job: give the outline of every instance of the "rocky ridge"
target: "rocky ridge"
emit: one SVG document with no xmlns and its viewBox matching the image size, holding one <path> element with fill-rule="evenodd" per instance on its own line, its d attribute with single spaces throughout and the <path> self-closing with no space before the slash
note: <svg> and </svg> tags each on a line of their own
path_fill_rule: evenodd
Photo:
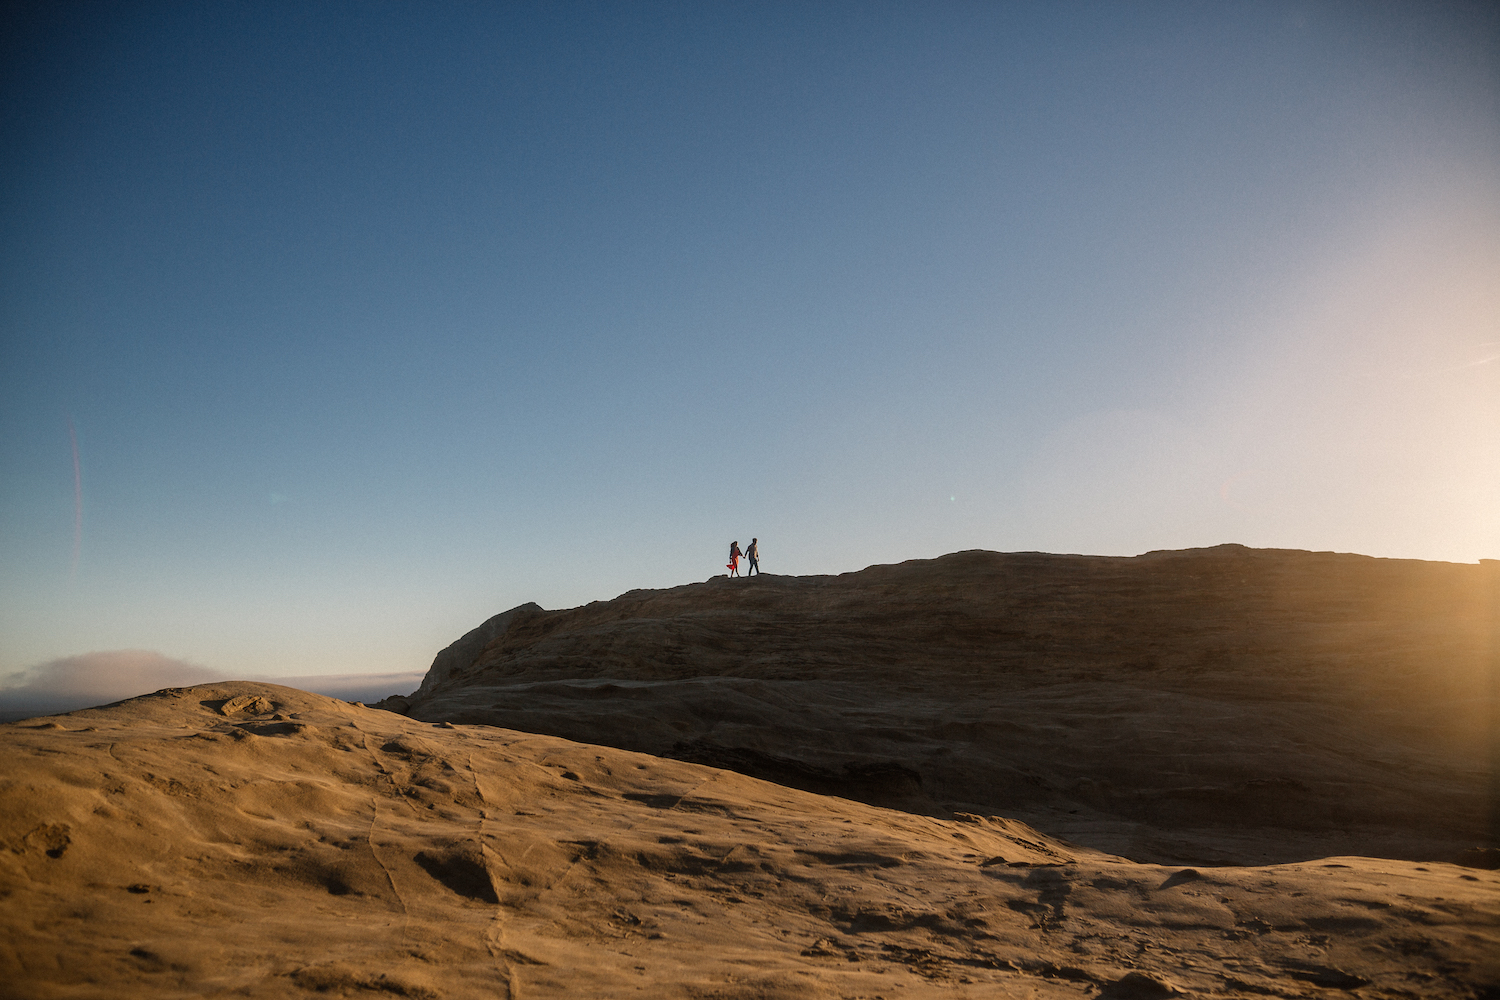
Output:
<svg viewBox="0 0 1500 1000">
<path fill-rule="evenodd" d="M 943 818 L 961 812 L 1015 816 L 1055 835 L 1145 862 L 1256 865 L 1350 853 L 1421 860 L 1450 859 L 1491 839 L 1499 567 L 1226 546 L 1123 558 L 973 551 L 835 576 L 725 578 L 552 612 L 527 604 L 495 617 L 440 654 L 418 692 L 383 705 L 422 721 L 496 725 L 728 768 L 789 786 Z"/>
</svg>

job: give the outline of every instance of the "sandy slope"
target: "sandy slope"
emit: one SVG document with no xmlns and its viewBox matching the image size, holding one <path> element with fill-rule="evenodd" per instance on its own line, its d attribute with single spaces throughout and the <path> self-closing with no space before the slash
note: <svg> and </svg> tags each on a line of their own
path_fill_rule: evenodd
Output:
<svg viewBox="0 0 1500 1000">
<path fill-rule="evenodd" d="M 1222 546 L 1125 558 L 967 552 L 831 577 L 724 578 L 550 613 L 529 604 L 497 618 L 441 653 L 418 693 L 386 704 L 421 720 L 486 723 L 729 767 L 788 785 L 941 816 L 957 811 L 1013 815 L 1056 835 L 1139 860 L 1193 864 L 1286 862 L 1343 853 L 1443 861 L 1494 837 L 1487 808 L 1497 651 L 1500 567 Z"/>
<path fill-rule="evenodd" d="M 433 725 L 284 688 L 239 682 L 177 690 L 40 722 L 0 726 L 0 994 L 17 997 L 289 996 L 790 998 L 817 997 L 1166 997 L 1177 991 L 1209 996 L 1492 997 L 1500 995 L 1500 875 L 1448 865 L 1342 858 L 1282 866 L 1185 870 L 1128 862 L 1051 840 L 1016 822 L 967 816 L 947 821 L 789 789 L 713 768 L 493 728 Z"/>
</svg>

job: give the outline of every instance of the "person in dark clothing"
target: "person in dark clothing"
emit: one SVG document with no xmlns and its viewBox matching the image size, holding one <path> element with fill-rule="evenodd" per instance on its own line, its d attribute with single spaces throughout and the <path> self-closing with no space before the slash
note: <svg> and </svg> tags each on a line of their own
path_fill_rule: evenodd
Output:
<svg viewBox="0 0 1500 1000">
<path fill-rule="evenodd" d="M 730 570 L 730 576 L 739 576 L 738 567 L 738 563 L 741 553 L 737 540 L 731 543 L 729 562 L 726 567 Z"/>
<path fill-rule="evenodd" d="M 752 537 L 752 541 L 745 551 L 745 555 L 749 563 L 745 576 L 759 573 L 758 562 L 758 539 Z"/>
</svg>

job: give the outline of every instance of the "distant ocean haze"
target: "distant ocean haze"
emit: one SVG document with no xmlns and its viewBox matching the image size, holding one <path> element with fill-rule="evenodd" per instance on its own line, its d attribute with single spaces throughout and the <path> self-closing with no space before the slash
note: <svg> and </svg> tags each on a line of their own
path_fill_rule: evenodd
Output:
<svg viewBox="0 0 1500 1000">
<path fill-rule="evenodd" d="M 170 687 L 181 687 L 232 679 L 225 673 L 148 650 L 114 650 L 93 652 L 54 660 L 0 678 L 0 722 L 57 714 L 113 703 Z M 359 673 L 255 678 L 348 701 L 373 702 L 391 695 L 411 693 L 419 686 L 426 671 L 387 673 Z"/>
</svg>

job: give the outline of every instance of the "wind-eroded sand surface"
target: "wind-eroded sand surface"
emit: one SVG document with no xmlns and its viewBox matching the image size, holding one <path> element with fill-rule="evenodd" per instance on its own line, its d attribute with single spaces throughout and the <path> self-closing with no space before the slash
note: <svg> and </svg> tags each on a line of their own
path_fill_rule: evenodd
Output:
<svg viewBox="0 0 1500 1000">
<path fill-rule="evenodd" d="M 836 576 L 725 578 L 550 613 L 530 604 L 498 617 L 440 654 L 418 693 L 387 704 L 425 721 L 487 723 L 727 767 L 793 786 L 940 816 L 962 811 L 1013 816 L 1055 835 L 1138 860 L 1188 864 L 1263 864 L 1348 854 L 1446 861 L 1487 839 L 1500 567 L 1226 546 L 1125 558 L 967 552 Z"/>
<path fill-rule="evenodd" d="M 672 998 L 1165 997 L 1181 993 L 1216 996 L 1494 997 L 1500 989 L 1500 875 L 1456 866 L 1340 857 L 1284 866 L 1188 869 L 1133 863 L 1052 840 L 1016 822 L 968 815 L 947 821 L 789 789 L 728 771 L 500 729 L 433 725 L 272 685 L 235 683 L 171 691 L 49 720 L 0 727 L 0 994 L 18 997 L 657 997 Z"/>
</svg>

